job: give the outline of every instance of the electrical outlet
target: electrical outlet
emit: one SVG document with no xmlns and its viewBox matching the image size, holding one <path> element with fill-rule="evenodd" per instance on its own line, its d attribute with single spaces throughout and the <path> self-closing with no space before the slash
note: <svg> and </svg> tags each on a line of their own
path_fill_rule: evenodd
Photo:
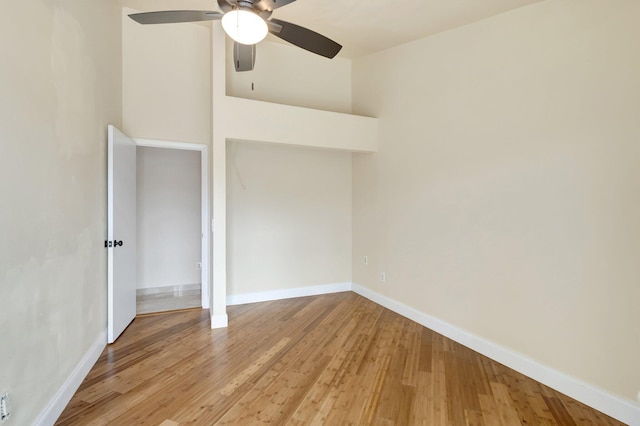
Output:
<svg viewBox="0 0 640 426">
<path fill-rule="evenodd" d="M 386 280 L 386 276 L 385 272 L 381 272 L 380 275 L 380 280 L 381 282 L 385 282 Z"/>
<path fill-rule="evenodd" d="M 202 262 L 196 262 L 196 268 L 199 270 L 203 269 L 202 268 Z"/>
<path fill-rule="evenodd" d="M 365 265 L 368 265 L 368 256 L 364 256 L 363 261 Z"/>
<path fill-rule="evenodd" d="M 637 398 L 637 399 L 640 403 L 640 391 L 638 391 Z"/>
<path fill-rule="evenodd" d="M 11 414 L 11 410 L 10 401 L 8 393 L 4 392 L 0 398 L 0 423 L 2 423 L 8 420 Z"/>
</svg>

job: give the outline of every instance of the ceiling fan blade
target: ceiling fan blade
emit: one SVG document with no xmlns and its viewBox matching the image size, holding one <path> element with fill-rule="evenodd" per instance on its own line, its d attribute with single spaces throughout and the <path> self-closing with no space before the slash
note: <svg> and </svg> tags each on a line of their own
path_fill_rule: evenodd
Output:
<svg viewBox="0 0 640 426">
<path fill-rule="evenodd" d="M 235 42 L 233 47 L 234 55 L 234 62 L 236 72 L 249 71 L 253 70 L 255 64 L 256 50 L 256 45 L 246 45 Z"/>
<path fill-rule="evenodd" d="M 234 7 L 225 0 L 217 0 L 218 5 L 220 9 L 221 10 L 225 13 L 231 11 L 233 8 Z"/>
<path fill-rule="evenodd" d="M 278 8 L 282 7 L 297 0 L 259 0 L 253 3 L 253 7 L 257 8 L 258 10 L 265 11 L 272 11 Z M 223 1 L 225 0 L 218 0 Z"/>
<path fill-rule="evenodd" d="M 222 15 L 218 12 L 206 11 L 184 10 L 177 10 L 173 11 L 161 11 L 131 14 L 128 17 L 141 24 L 159 24 L 170 23 L 193 22 L 216 20 L 221 19 Z"/>
<path fill-rule="evenodd" d="M 306 28 L 284 21 L 276 19 L 272 19 L 266 22 L 269 24 L 269 31 L 276 36 L 299 47 L 322 56 L 329 58 L 334 58 L 343 47 L 334 41 L 320 34 Z"/>
</svg>

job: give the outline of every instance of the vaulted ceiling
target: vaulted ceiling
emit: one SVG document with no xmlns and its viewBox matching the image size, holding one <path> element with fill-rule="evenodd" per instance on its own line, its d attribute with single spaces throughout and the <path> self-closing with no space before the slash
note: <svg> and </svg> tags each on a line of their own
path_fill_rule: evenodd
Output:
<svg viewBox="0 0 640 426">
<path fill-rule="evenodd" d="M 302 25 L 329 37 L 344 45 L 341 56 L 354 57 L 379 51 L 433 34 L 484 19 L 520 7 L 540 1 L 541 0 L 402 0 L 398 1 L 380 0 L 349 0 L 345 1 L 315 0 L 299 0 L 273 12 L 275 17 Z"/>
<path fill-rule="evenodd" d="M 397 1 L 381 0 L 298 0 L 275 11 L 273 17 L 301 25 L 320 33 L 338 42 L 344 46 L 340 56 L 352 58 L 386 49 L 433 34 L 484 19 L 501 13 L 537 2 L 542 0 L 401 0 Z M 206 10 L 218 10 L 216 0 L 121 0 L 123 5 L 142 11 L 187 9 Z M 275 37 L 269 36 L 273 40 L 280 40 Z"/>
</svg>

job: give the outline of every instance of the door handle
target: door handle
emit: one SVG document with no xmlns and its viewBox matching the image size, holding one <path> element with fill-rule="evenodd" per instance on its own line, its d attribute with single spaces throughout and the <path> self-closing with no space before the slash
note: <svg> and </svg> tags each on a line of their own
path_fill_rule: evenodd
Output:
<svg viewBox="0 0 640 426">
<path fill-rule="evenodd" d="M 113 247 L 113 248 L 124 245 L 123 244 L 123 242 L 121 239 L 120 241 L 116 240 L 114 241 L 105 241 L 105 248 L 109 248 Z"/>
</svg>

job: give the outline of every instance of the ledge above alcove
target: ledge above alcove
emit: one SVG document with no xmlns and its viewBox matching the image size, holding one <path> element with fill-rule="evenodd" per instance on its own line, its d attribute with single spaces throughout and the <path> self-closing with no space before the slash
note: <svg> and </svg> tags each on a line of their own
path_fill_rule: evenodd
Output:
<svg viewBox="0 0 640 426">
<path fill-rule="evenodd" d="M 374 118 L 273 103 L 234 97 L 225 96 L 224 100 L 223 117 L 217 117 L 215 121 L 223 120 L 226 139 L 256 141 L 360 152 L 376 152 L 378 143 L 378 120 Z"/>
</svg>

